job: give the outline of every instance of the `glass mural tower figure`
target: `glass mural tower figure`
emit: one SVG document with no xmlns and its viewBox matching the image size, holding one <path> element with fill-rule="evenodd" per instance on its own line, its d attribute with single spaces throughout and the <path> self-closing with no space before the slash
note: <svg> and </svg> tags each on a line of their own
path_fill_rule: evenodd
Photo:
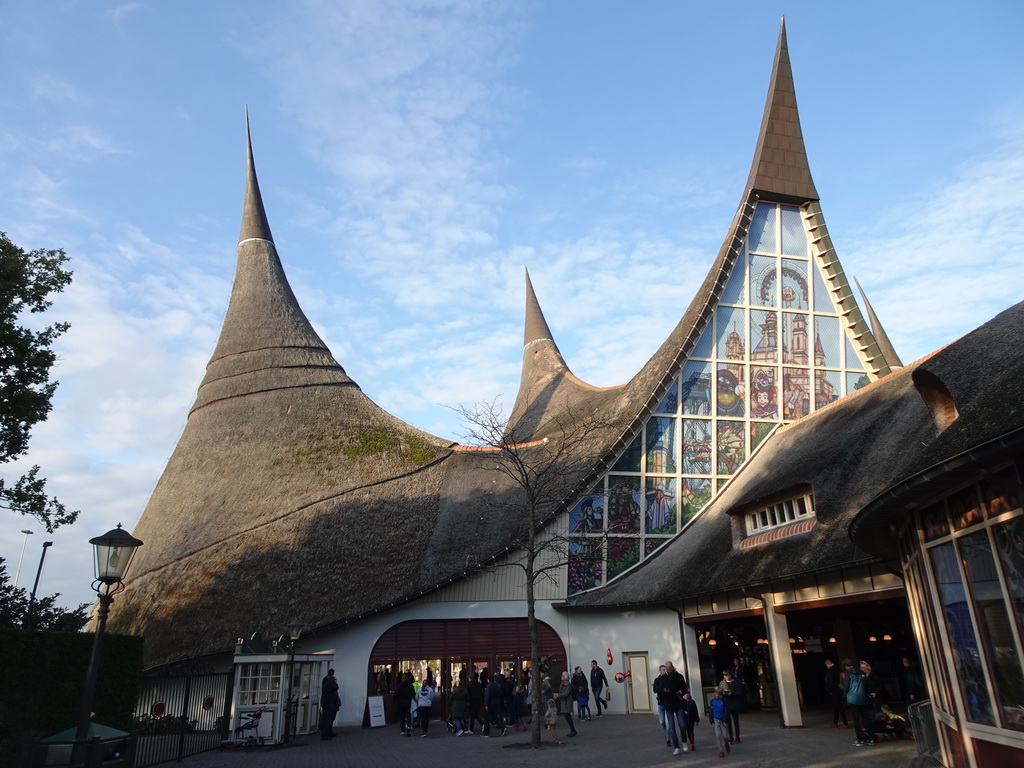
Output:
<svg viewBox="0 0 1024 768">
<path fill-rule="evenodd" d="M 830 239 L 808 163 L 797 108 L 784 22 L 780 32 L 762 123 L 743 197 L 714 264 L 680 324 L 641 374 L 660 364 L 666 374 L 642 426 L 596 485 L 570 512 L 570 521 L 588 516 L 605 522 L 604 528 L 570 526 L 570 533 L 583 533 L 571 545 L 579 557 L 570 561 L 570 592 L 602 585 L 643 560 L 679 532 L 712 499 L 773 430 L 823 408 L 901 365 L 871 310 L 872 328 L 858 307 Z M 594 549 L 603 546 L 603 567 L 594 567 Z"/>
</svg>

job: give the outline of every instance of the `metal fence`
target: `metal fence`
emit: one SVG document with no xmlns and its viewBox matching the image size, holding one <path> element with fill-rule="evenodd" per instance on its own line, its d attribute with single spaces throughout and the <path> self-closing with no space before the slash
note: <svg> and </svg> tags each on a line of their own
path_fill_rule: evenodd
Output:
<svg viewBox="0 0 1024 768">
<path fill-rule="evenodd" d="M 916 743 L 918 756 L 937 765 L 941 765 L 941 748 L 932 709 L 932 704 L 929 699 L 909 705 L 907 710 L 910 729 L 913 733 Z"/>
<path fill-rule="evenodd" d="M 181 761 L 185 757 L 220 747 L 221 740 L 227 736 L 230 715 L 232 676 L 228 673 L 217 673 L 207 670 L 183 668 L 143 678 L 133 724 L 133 731 L 137 734 L 135 764 L 139 768 L 174 761 Z"/>
</svg>

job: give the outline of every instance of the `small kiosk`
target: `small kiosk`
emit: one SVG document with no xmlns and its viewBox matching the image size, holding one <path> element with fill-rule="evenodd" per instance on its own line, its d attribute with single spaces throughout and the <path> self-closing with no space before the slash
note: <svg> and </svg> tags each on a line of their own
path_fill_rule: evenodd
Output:
<svg viewBox="0 0 1024 768">
<path fill-rule="evenodd" d="M 257 711 L 256 726 L 242 734 L 241 741 L 251 744 L 250 737 L 262 744 L 275 744 L 316 731 L 319 726 L 319 704 L 322 679 L 334 661 L 334 655 L 321 653 L 296 653 L 287 638 L 267 642 L 255 634 L 247 640 L 238 638 L 233 662 L 234 690 L 229 731 L 234 735 L 240 727 L 251 724 Z M 243 746 L 230 737 L 224 743 L 224 747 Z"/>
</svg>

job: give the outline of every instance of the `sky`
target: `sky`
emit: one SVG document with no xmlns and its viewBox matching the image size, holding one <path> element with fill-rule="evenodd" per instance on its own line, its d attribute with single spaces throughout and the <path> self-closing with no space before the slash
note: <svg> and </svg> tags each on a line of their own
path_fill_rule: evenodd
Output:
<svg viewBox="0 0 1024 768">
<path fill-rule="evenodd" d="M 718 251 L 742 195 L 757 137 L 781 19 L 786 27 L 807 153 L 830 233 L 848 278 L 858 278 L 903 362 L 912 361 L 958 338 L 1024 297 L 1024 6 L 1015 0 L 835 3 L 751 0 L 731 3 L 581 0 L 345 0 L 128 2 L 8 0 L 0 17 L 0 230 L 25 249 L 64 248 L 75 278 L 41 322 L 70 321 L 53 374 L 60 383 L 48 421 L 35 427 L 28 457 L 0 468 L 8 479 L 38 463 L 52 493 L 81 514 L 78 522 L 49 535 L 36 521 L 0 510 L 0 554 L 19 586 L 31 589 L 44 541 L 52 541 L 38 590 L 68 607 L 92 600 L 90 539 L 119 524 L 132 530 L 178 439 L 218 335 L 231 289 L 245 182 L 244 109 L 248 105 L 260 187 L 284 269 L 303 309 L 338 361 L 372 399 L 407 423 L 457 441 L 463 432 L 454 408 L 498 397 L 510 409 L 518 386 L 523 341 L 524 267 L 528 267 L 548 323 L 572 372 L 596 386 L 622 385 L 634 375 L 676 325 Z"/>
</svg>

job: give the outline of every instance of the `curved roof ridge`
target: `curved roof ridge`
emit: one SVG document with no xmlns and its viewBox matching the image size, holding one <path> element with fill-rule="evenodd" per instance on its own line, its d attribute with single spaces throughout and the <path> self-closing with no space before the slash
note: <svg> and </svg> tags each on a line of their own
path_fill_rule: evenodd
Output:
<svg viewBox="0 0 1024 768">
<path fill-rule="evenodd" d="M 809 168 L 798 112 L 792 71 L 788 49 L 785 21 L 784 16 L 781 24 L 769 87 L 761 127 L 746 188 L 755 191 L 780 202 L 802 202 L 819 199 Z"/>
</svg>

